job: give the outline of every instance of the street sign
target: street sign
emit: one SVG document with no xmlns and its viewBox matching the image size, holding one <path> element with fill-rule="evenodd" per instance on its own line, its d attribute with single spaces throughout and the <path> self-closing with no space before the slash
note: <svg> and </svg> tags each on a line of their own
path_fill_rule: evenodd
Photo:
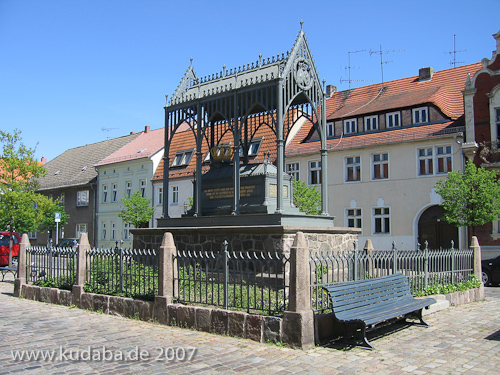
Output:
<svg viewBox="0 0 500 375">
<path fill-rule="evenodd" d="M 55 219 L 54 219 L 56 223 L 60 222 L 61 217 L 61 213 L 55 213 Z"/>
</svg>

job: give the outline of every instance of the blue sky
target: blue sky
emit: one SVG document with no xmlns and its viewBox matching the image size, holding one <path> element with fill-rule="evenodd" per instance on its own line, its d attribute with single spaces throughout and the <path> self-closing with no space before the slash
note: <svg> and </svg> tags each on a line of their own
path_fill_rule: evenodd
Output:
<svg viewBox="0 0 500 375">
<path fill-rule="evenodd" d="M 0 0 L 0 129 L 10 132 L 17 128 L 21 130 L 24 143 L 29 147 L 36 148 L 36 157 L 50 160 L 68 149 L 143 130 L 147 124 L 154 130 L 163 126 L 165 94 L 172 95 L 192 59 L 196 74 L 203 76 L 220 71 L 223 65 L 230 68 L 256 61 L 261 53 L 265 58 L 290 50 L 300 29 L 301 20 L 321 78 L 343 90 L 348 89 L 348 51 L 364 51 L 351 54 L 351 87 L 381 82 L 380 55 L 369 53 L 375 50 L 394 51 L 383 55 L 384 81 L 417 75 L 420 67 L 431 66 L 436 70 L 451 69 L 454 33 L 459 65 L 474 63 L 490 57 L 496 45 L 492 35 L 500 30 L 500 0 L 464 1 L 407 1 L 287 0 L 222 1 L 88 0 Z"/>
</svg>

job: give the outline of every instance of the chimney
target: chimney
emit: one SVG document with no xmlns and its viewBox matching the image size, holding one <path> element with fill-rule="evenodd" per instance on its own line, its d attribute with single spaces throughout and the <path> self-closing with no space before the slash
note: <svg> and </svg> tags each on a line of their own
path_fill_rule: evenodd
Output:
<svg viewBox="0 0 500 375">
<path fill-rule="evenodd" d="M 145 131 L 143 132 L 148 133 L 150 130 L 150 126 L 145 126 Z"/>
<path fill-rule="evenodd" d="M 44 157 L 42 157 L 41 160 L 42 163 L 47 163 L 47 159 Z"/>
<path fill-rule="evenodd" d="M 424 67 L 426 68 L 421 68 L 419 71 L 419 82 L 431 80 L 434 72 L 432 67 Z"/>
<path fill-rule="evenodd" d="M 333 85 L 327 85 L 326 87 L 326 91 L 327 97 L 331 97 L 336 91 L 337 93 L 337 87 Z"/>
</svg>

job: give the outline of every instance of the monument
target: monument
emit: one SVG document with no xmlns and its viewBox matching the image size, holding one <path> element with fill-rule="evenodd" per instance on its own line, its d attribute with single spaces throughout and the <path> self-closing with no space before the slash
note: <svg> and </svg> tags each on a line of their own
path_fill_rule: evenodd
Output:
<svg viewBox="0 0 500 375">
<path fill-rule="evenodd" d="M 139 247 L 157 246 L 164 232 L 172 232 L 180 249 L 196 244 L 198 249 L 218 250 L 223 239 L 229 240 L 231 250 L 243 250 L 249 245 L 261 250 L 288 249 L 298 229 L 305 233 L 311 248 L 349 246 L 358 232 L 347 228 L 335 228 L 333 218 L 328 213 L 326 125 L 326 97 L 301 25 L 301 29 L 291 51 L 266 59 L 261 57 L 249 64 L 232 69 L 226 69 L 206 77 L 197 77 L 191 63 L 179 85 L 165 107 L 165 140 L 163 194 L 163 217 L 158 220 L 158 228 L 132 231 Z M 297 123 L 304 120 L 311 123 L 321 140 L 321 207 L 321 215 L 306 215 L 293 206 L 293 184 L 290 176 L 285 173 L 285 144 Z M 181 218 L 169 218 L 169 189 L 170 147 L 177 131 L 188 126 L 196 141 L 196 168 L 193 187 L 193 207 Z M 253 163 L 250 157 L 251 145 L 260 126 L 268 126 L 275 137 L 275 153 L 267 156 L 263 162 Z M 203 167 L 208 157 L 210 168 Z M 207 157 L 202 148 L 210 150 Z"/>
</svg>

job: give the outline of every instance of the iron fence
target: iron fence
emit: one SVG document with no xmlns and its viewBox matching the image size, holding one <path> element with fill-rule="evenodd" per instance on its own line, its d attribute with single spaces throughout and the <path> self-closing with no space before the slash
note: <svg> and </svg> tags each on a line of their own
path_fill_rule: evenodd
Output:
<svg viewBox="0 0 500 375">
<path fill-rule="evenodd" d="M 153 300 L 158 291 L 158 271 L 159 261 L 157 252 L 154 250 L 147 250 L 125 249 L 117 247 L 113 249 L 89 249 L 86 253 L 86 271 L 87 269 L 86 282 L 84 288 L 86 292 L 115 295 Z"/>
<path fill-rule="evenodd" d="M 249 251 L 227 251 L 228 244 L 225 240 L 221 252 L 207 251 L 178 251 L 175 257 L 174 296 L 178 302 L 182 302 L 223 307 L 227 309 L 236 309 L 251 312 L 264 312 L 268 315 L 280 314 L 287 309 L 288 301 L 287 293 L 288 285 L 286 276 L 289 266 L 289 258 L 281 253 L 277 252 Z"/>
<path fill-rule="evenodd" d="M 37 283 L 44 282 L 44 285 L 57 287 L 70 290 L 75 283 L 76 279 L 76 248 L 58 248 L 57 247 L 34 247 L 28 248 L 26 252 L 27 256 L 26 265 L 26 277 L 28 282 Z"/>
<path fill-rule="evenodd" d="M 311 290 L 311 299 L 313 311 L 320 311 L 329 308 L 329 300 L 322 290 L 322 286 L 336 282 L 342 282 L 360 280 L 397 273 L 402 273 L 408 277 L 411 292 L 415 294 L 423 291 L 433 284 L 448 284 L 469 281 L 473 272 L 473 249 L 454 249 L 452 243 L 452 248 L 448 249 L 430 250 L 426 245 L 424 249 L 411 250 L 398 250 L 393 246 L 393 250 L 385 251 L 375 251 L 371 253 L 356 250 L 347 252 L 316 252 L 310 254 Z"/>
</svg>

